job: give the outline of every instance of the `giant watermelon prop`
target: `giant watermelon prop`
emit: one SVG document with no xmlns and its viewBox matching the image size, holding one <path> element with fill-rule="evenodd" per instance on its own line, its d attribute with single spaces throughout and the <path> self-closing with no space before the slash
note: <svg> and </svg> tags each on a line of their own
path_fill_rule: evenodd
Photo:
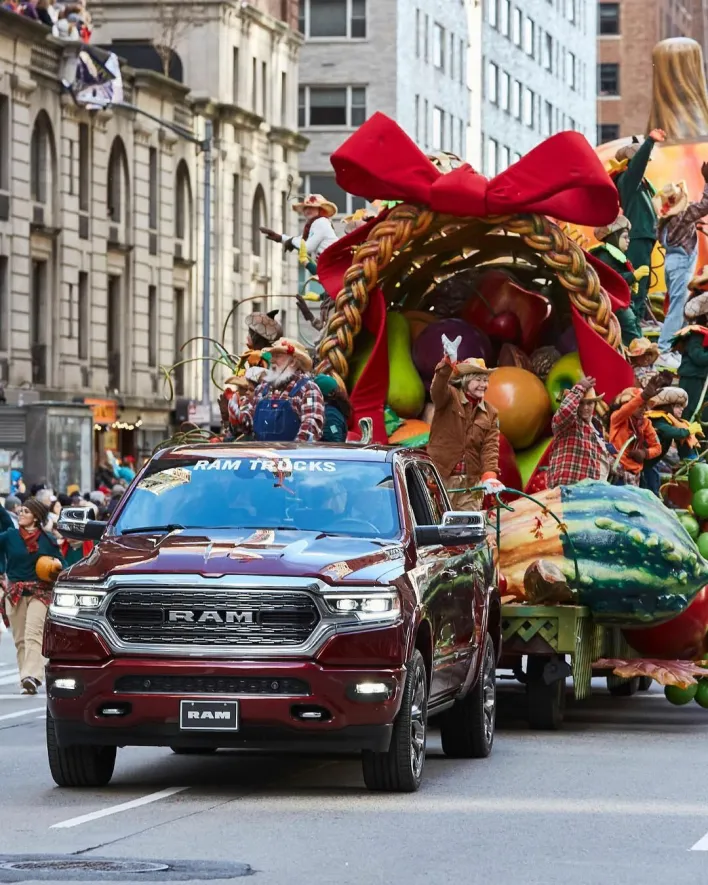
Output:
<svg viewBox="0 0 708 885">
<path fill-rule="evenodd" d="M 541 507 L 526 499 L 516 502 L 514 513 L 502 512 L 501 526 L 500 567 L 508 582 L 508 593 L 520 600 L 525 600 L 524 576 L 528 567 L 541 558 L 559 567 L 577 596 L 578 604 L 587 605 L 598 622 L 629 628 L 666 622 L 683 613 L 708 581 L 708 564 L 676 516 L 649 491 L 627 486 L 613 486 L 603 482 L 587 480 L 578 484 L 537 492 Z M 554 513 L 566 528 L 564 533 L 547 510 Z"/>
</svg>

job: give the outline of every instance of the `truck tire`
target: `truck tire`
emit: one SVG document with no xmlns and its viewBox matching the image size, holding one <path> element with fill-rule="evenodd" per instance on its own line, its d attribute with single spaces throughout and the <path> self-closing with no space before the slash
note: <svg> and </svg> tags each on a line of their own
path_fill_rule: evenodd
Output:
<svg viewBox="0 0 708 885">
<path fill-rule="evenodd" d="M 443 752 L 450 758 L 485 758 L 489 756 L 493 747 L 496 715 L 496 666 L 494 645 L 491 637 L 488 633 L 485 640 L 481 669 L 477 682 L 464 699 L 457 702 L 441 719 L 441 735 Z"/>
<path fill-rule="evenodd" d="M 562 678 L 547 684 L 544 676 L 544 671 L 549 659 L 545 657 L 529 656 L 527 667 L 527 681 L 526 685 L 528 709 L 528 721 L 531 728 L 539 730 L 558 730 L 562 725 L 564 719 L 566 679 Z"/>
<path fill-rule="evenodd" d="M 56 784 L 62 787 L 98 787 L 107 785 L 113 776 L 116 757 L 116 747 L 107 746 L 81 745 L 62 747 L 57 743 L 55 724 L 52 716 L 47 711 L 46 722 L 46 739 L 49 765 L 51 774 Z"/>
<path fill-rule="evenodd" d="M 394 724 L 389 750 L 385 752 L 364 751 L 362 755 L 362 765 L 365 784 L 369 790 L 391 792 L 416 792 L 420 786 L 424 767 L 427 736 L 427 709 L 428 679 L 422 654 L 416 649 L 407 667 L 407 674 L 401 707 Z"/>
</svg>

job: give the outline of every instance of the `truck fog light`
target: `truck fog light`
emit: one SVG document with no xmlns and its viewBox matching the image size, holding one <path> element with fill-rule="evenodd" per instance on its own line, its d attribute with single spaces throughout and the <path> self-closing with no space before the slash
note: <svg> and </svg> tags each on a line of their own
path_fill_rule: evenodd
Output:
<svg viewBox="0 0 708 885">
<path fill-rule="evenodd" d="M 83 692 L 83 684 L 79 679 L 68 677 L 60 677 L 52 679 L 51 676 L 48 682 L 48 692 L 51 697 L 60 698 L 75 698 L 80 696 Z"/>
<path fill-rule="evenodd" d="M 347 693 L 353 700 L 362 701 L 378 702 L 386 700 L 393 696 L 394 688 L 393 684 L 385 682 L 367 681 L 355 683 L 349 686 Z"/>
<path fill-rule="evenodd" d="M 77 687 L 77 680 L 70 678 L 58 678 L 53 681 L 52 686 L 53 688 L 64 691 L 75 691 Z"/>
</svg>

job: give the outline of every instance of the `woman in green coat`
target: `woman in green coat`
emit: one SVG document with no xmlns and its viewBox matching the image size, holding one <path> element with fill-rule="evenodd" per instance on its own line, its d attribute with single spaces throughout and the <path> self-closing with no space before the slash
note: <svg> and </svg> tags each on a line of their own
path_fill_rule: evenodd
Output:
<svg viewBox="0 0 708 885">
<path fill-rule="evenodd" d="M 35 498 L 29 498 L 17 511 L 19 527 L 15 528 L 9 513 L 0 505 L 0 557 L 5 557 L 8 587 L 4 603 L 14 640 L 23 694 L 36 694 L 44 676 L 44 659 L 42 655 L 42 644 L 44 625 L 52 594 L 52 584 L 48 581 L 40 580 L 37 573 L 37 563 L 43 556 L 53 560 L 52 569 L 57 574 L 65 565 L 56 540 L 41 528 L 50 516 L 47 508 Z"/>
<path fill-rule="evenodd" d="M 631 224 L 625 216 L 620 214 L 612 224 L 597 229 L 593 232 L 600 244 L 590 250 L 593 255 L 620 275 L 628 285 L 633 296 L 638 290 L 639 282 L 649 275 L 650 269 L 646 266 L 634 269 L 626 254 L 629 248 Z M 641 325 L 641 317 L 636 314 L 632 305 L 616 312 L 622 332 L 623 343 L 627 346 L 634 340 L 642 336 Z"/>
<path fill-rule="evenodd" d="M 689 297 L 684 310 L 687 325 L 679 331 L 674 340 L 673 349 L 681 353 L 681 362 L 678 370 L 679 384 L 688 394 L 688 401 L 685 413 L 688 420 L 692 420 L 703 398 L 700 414 L 695 417 L 698 421 L 708 420 L 708 412 L 705 408 L 708 403 L 706 392 L 708 375 L 708 291 L 704 291 L 700 286 L 708 286 L 708 268 L 704 268 L 698 276 L 694 277 L 689 286 Z"/>
</svg>

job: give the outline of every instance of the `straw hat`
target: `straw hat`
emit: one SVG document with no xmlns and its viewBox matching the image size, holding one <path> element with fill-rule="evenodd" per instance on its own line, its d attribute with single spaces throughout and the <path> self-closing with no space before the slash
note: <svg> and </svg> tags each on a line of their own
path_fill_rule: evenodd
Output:
<svg viewBox="0 0 708 885">
<path fill-rule="evenodd" d="M 708 315 L 708 292 L 698 290 L 694 290 L 687 301 L 684 310 L 684 314 L 687 321 L 695 320 L 703 316 Z"/>
<path fill-rule="evenodd" d="M 681 405 L 685 408 L 688 402 L 688 392 L 681 388 L 674 386 L 662 388 L 659 392 L 650 402 L 652 408 L 663 406 Z"/>
<path fill-rule="evenodd" d="M 600 402 L 604 400 L 604 394 L 598 394 L 593 386 L 592 388 L 588 389 L 582 399 L 582 402 L 586 402 L 595 403 Z"/>
<path fill-rule="evenodd" d="M 594 235 L 597 240 L 603 241 L 613 234 L 623 231 L 630 231 L 632 226 L 628 218 L 621 213 L 611 224 L 596 228 L 594 231 Z"/>
<path fill-rule="evenodd" d="M 659 190 L 653 200 L 654 205 L 657 215 L 660 219 L 675 216 L 683 212 L 687 208 L 689 201 L 686 183 L 682 181 L 677 184 L 669 183 Z"/>
<path fill-rule="evenodd" d="M 487 367 L 484 359 L 478 358 L 469 358 L 456 364 L 455 369 L 455 373 L 459 376 L 464 376 L 476 374 L 489 375 L 496 370 Z"/>
<path fill-rule="evenodd" d="M 272 354 L 285 354 L 292 357 L 304 372 L 310 372 L 313 366 L 313 361 L 306 349 L 300 342 L 290 340 L 282 337 L 280 340 L 266 350 Z"/>
<path fill-rule="evenodd" d="M 708 287 L 708 264 L 703 269 L 694 276 L 689 283 L 688 288 L 692 290 L 703 291 L 707 290 L 703 287 Z"/>
<path fill-rule="evenodd" d="M 659 355 L 659 351 L 658 344 L 649 340 L 645 336 L 631 341 L 627 351 L 629 358 L 639 358 L 643 356 L 650 355 L 657 359 Z"/>
<path fill-rule="evenodd" d="M 293 205 L 293 209 L 298 212 L 302 212 L 306 208 L 317 208 L 323 210 L 328 218 L 337 214 L 338 210 L 337 206 L 333 202 L 326 200 L 324 196 L 320 194 L 309 194 L 304 200 Z"/>
<path fill-rule="evenodd" d="M 628 387 L 621 392 L 614 400 L 614 404 L 618 406 L 624 405 L 642 393 L 641 388 L 632 387 Z"/>
</svg>

